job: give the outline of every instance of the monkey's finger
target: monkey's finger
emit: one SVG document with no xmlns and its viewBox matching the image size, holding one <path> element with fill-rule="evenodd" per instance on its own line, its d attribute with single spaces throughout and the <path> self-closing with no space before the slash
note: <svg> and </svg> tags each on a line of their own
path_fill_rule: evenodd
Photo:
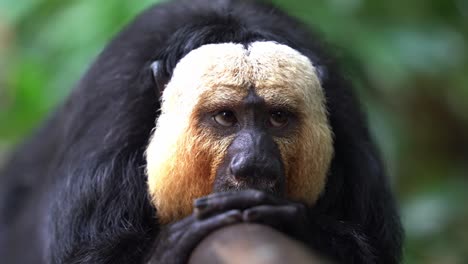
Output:
<svg viewBox="0 0 468 264">
<path fill-rule="evenodd" d="M 194 222 L 191 227 L 187 230 L 180 241 L 183 241 L 185 247 L 190 249 L 210 233 L 222 227 L 238 223 L 242 221 L 242 212 L 238 210 L 230 210 L 230 211 L 220 214 L 204 220 Z"/>
<path fill-rule="evenodd" d="M 197 220 L 193 214 L 181 220 L 176 222 L 177 223 L 172 224 L 170 228 L 174 230 L 177 230 L 182 229 L 187 226 L 191 224 Z"/>
<path fill-rule="evenodd" d="M 255 190 L 247 190 L 245 191 L 241 191 L 234 193 L 222 193 L 214 195 L 210 195 L 196 200 L 194 204 L 195 208 L 195 215 L 198 219 L 202 219 L 212 215 L 217 212 L 221 212 L 233 209 L 244 210 L 244 209 L 259 205 L 278 205 L 282 204 L 282 201 L 273 196 L 261 191 Z"/>
<path fill-rule="evenodd" d="M 242 217 L 244 222 L 252 222 L 259 223 L 279 228 L 290 222 L 294 219 L 297 219 L 300 214 L 299 208 L 291 205 L 278 206 L 262 205 L 255 207 L 251 208 L 244 211 Z"/>
<path fill-rule="evenodd" d="M 261 196 L 263 195 L 261 194 L 267 194 L 262 191 L 257 190 L 253 189 L 245 189 L 247 190 L 232 191 L 228 191 L 212 193 L 203 197 L 197 199 L 197 201 L 202 201 L 207 200 L 220 198 L 227 197 L 237 196 L 241 194 L 246 194 L 252 196 L 256 196 L 254 195 Z"/>
</svg>

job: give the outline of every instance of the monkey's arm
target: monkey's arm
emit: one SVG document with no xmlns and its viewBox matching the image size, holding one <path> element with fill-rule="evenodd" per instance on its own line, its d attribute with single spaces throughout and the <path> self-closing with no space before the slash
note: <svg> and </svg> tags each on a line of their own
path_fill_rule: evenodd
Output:
<svg viewBox="0 0 468 264">
<path fill-rule="evenodd" d="M 145 253 L 151 244 L 152 236 L 156 230 L 154 220 L 154 211 L 148 201 L 144 191 L 145 185 L 145 179 L 138 168 L 140 160 L 133 158 L 113 159 L 113 163 L 105 162 L 100 158 L 94 157 L 97 161 L 85 160 L 86 167 L 72 169 L 57 182 L 54 189 L 49 193 L 49 198 L 52 202 L 46 213 L 47 217 L 47 263 L 141 263 Z"/>
<path fill-rule="evenodd" d="M 225 226 L 241 222 L 242 215 L 240 210 L 230 210 L 200 220 L 195 214 L 193 214 L 175 223 L 164 226 L 156 239 L 153 252 L 148 261 L 148 263 L 154 264 L 159 263 L 169 263 L 180 264 L 187 263 L 189 256 L 198 243 L 210 233 Z"/>
</svg>

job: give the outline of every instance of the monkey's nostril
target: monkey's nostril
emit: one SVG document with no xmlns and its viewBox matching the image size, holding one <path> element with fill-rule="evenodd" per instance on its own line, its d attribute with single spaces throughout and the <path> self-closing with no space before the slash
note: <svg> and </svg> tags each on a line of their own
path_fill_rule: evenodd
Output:
<svg viewBox="0 0 468 264">
<path fill-rule="evenodd" d="M 233 180 L 242 183 L 246 183 L 271 182 L 275 182 L 279 180 L 281 176 L 282 171 L 281 164 L 279 160 L 273 158 L 269 158 L 263 155 L 256 154 L 250 153 L 242 153 L 234 156 L 230 161 L 228 171 Z"/>
<path fill-rule="evenodd" d="M 229 169 L 230 169 L 230 173 L 238 180 L 241 180 L 246 178 L 249 173 L 249 169 L 248 160 L 242 155 L 238 155 L 234 157 L 231 161 Z"/>
</svg>

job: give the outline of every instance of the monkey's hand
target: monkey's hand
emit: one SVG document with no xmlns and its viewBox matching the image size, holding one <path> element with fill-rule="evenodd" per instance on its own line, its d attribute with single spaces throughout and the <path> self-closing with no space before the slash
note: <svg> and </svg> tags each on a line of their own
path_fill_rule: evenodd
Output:
<svg viewBox="0 0 468 264">
<path fill-rule="evenodd" d="M 375 263 L 375 259 L 370 245 L 367 240 L 365 233 L 356 226 L 315 212 L 303 204 L 293 202 L 256 190 L 246 190 L 233 192 L 215 193 L 199 199 L 195 200 L 195 215 L 197 219 L 201 220 L 221 212 L 232 210 L 237 210 L 242 212 L 242 221 L 264 224 L 272 227 L 290 236 L 303 242 L 326 256 L 335 256 L 338 263 Z"/>
<path fill-rule="evenodd" d="M 178 264 L 187 263 L 189 257 L 192 251 L 198 243 L 210 233 L 222 227 L 237 223 L 242 221 L 242 214 L 240 210 L 227 210 L 220 213 L 206 218 L 200 219 L 193 214 L 175 223 L 166 226 L 162 228 L 156 240 L 156 247 L 148 262 L 152 264 L 159 263 L 163 263 Z"/>
<path fill-rule="evenodd" d="M 197 219 L 201 220 L 216 214 L 230 210 L 240 210 L 242 213 L 242 222 L 251 222 L 263 224 L 273 227 L 278 230 L 300 239 L 304 232 L 304 228 L 307 227 L 307 210 L 306 206 L 300 203 L 296 203 L 256 190 L 247 190 L 243 191 L 227 192 L 216 193 L 200 198 L 195 201 L 195 209 L 194 213 Z"/>
</svg>

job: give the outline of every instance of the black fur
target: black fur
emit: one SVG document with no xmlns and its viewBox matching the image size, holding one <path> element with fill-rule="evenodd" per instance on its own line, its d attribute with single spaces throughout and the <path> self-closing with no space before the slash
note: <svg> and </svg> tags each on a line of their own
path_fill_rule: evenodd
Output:
<svg viewBox="0 0 468 264">
<path fill-rule="evenodd" d="M 235 42 L 246 44 L 258 40 L 270 40 L 286 44 L 310 58 L 313 63 L 321 68 L 334 139 L 335 154 L 329 174 L 326 189 L 315 207 L 306 211 L 312 222 L 304 242 L 340 263 L 399 263 L 401 255 L 402 230 L 380 158 L 370 137 L 365 120 L 353 95 L 351 84 L 343 76 L 333 59 L 325 52 L 319 39 L 300 23 L 270 5 L 253 1 L 218 0 L 174 1 L 153 7 L 139 16 L 108 45 L 78 84 L 69 98 L 30 139 L 17 149 L 7 167 L 2 171 L 0 186 L 0 254 L 3 263 L 140 263 L 150 258 L 157 260 L 155 247 L 162 250 L 164 241 L 155 239 L 162 229 L 156 223 L 155 212 L 147 197 L 144 152 L 157 116 L 159 91 L 169 79 L 177 62 L 191 50 L 207 43 Z M 160 65 L 155 84 L 150 66 L 157 59 Z"/>
</svg>

